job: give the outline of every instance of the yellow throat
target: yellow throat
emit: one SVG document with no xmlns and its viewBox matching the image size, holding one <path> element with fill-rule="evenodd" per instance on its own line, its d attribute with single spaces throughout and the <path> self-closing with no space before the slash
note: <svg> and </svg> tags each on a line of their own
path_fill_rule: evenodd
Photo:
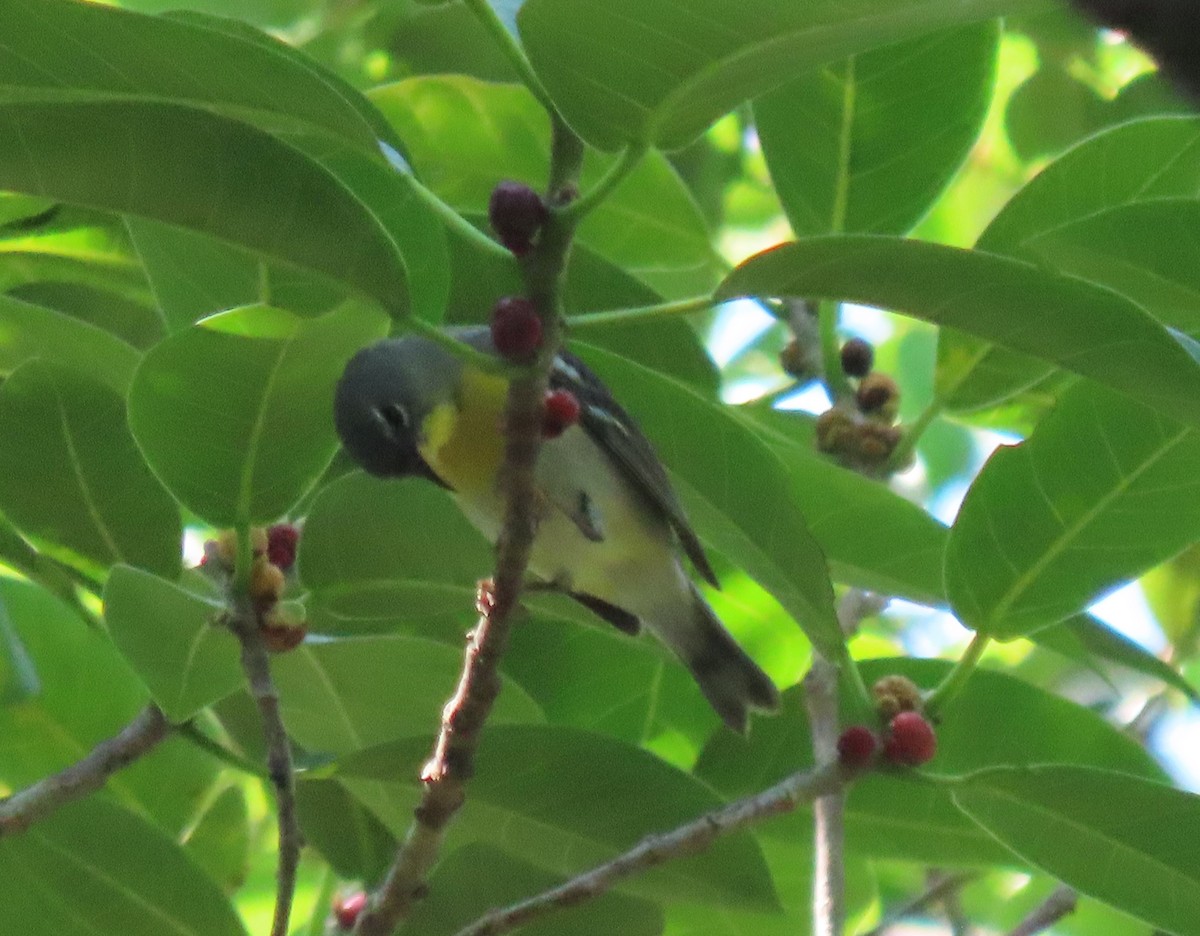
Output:
<svg viewBox="0 0 1200 936">
<path fill-rule="evenodd" d="M 459 494 L 469 495 L 490 492 L 494 487 L 503 457 L 502 421 L 509 382 L 502 377 L 465 369 L 454 401 L 434 407 L 421 426 L 422 439 L 419 449 L 422 456 L 438 476 Z"/>
</svg>

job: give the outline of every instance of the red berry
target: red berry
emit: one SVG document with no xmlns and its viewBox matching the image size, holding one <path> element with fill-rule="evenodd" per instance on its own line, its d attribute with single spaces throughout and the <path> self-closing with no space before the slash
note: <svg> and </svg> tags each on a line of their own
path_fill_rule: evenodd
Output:
<svg viewBox="0 0 1200 936">
<path fill-rule="evenodd" d="M 505 297 L 498 301 L 493 310 L 491 325 L 491 337 L 496 351 L 505 358 L 517 361 L 526 361 L 533 357 L 542 342 L 543 333 L 541 321 L 532 302 L 522 297 Z"/>
<path fill-rule="evenodd" d="M 875 755 L 878 745 L 878 741 L 875 734 L 867 727 L 860 725 L 856 725 L 845 729 L 839 738 L 837 744 L 840 762 L 846 767 L 852 769 L 861 769 L 869 765 Z"/>
<path fill-rule="evenodd" d="M 339 927 L 348 931 L 353 929 L 359 916 L 365 908 L 367 903 L 367 894 L 361 890 L 347 896 L 336 899 L 333 906 L 333 911 Z"/>
<path fill-rule="evenodd" d="M 545 439 L 555 439 L 579 421 L 581 410 L 579 401 L 573 393 L 564 389 L 547 392 L 544 409 L 542 433 Z"/>
<path fill-rule="evenodd" d="M 893 763 L 911 766 L 916 766 L 926 763 L 934 757 L 937 745 L 934 730 L 924 716 L 915 711 L 902 711 L 892 719 L 884 750 L 885 757 Z"/>
<path fill-rule="evenodd" d="M 531 248 L 533 238 L 548 218 L 548 210 L 540 195 L 523 183 L 507 180 L 497 184 L 491 194 L 489 201 L 489 218 L 492 226 L 504 246 L 518 256 L 525 254 Z"/>
<path fill-rule="evenodd" d="M 270 527 L 267 532 L 267 556 L 270 562 L 285 572 L 294 564 L 300 533 L 298 528 L 290 524 L 277 524 Z"/>
</svg>

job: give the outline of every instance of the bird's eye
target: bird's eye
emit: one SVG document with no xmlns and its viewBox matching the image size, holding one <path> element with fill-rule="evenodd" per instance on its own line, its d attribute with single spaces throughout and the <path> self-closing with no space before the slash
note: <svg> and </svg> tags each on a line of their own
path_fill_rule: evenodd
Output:
<svg viewBox="0 0 1200 936">
<path fill-rule="evenodd" d="M 407 431 L 410 425 L 410 418 L 407 409 L 401 404 L 392 402 L 378 408 L 377 412 L 381 419 L 396 433 Z"/>
</svg>

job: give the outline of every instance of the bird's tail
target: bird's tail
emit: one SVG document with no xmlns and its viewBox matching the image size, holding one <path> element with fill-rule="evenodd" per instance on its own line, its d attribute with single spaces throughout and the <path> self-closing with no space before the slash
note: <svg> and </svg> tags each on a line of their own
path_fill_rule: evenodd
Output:
<svg viewBox="0 0 1200 936">
<path fill-rule="evenodd" d="M 693 601 L 688 611 L 690 618 L 684 626 L 666 627 L 652 627 L 688 667 L 705 697 L 725 723 L 734 730 L 745 734 L 748 725 L 749 709 L 776 712 L 780 702 L 778 691 L 770 679 L 737 643 L 694 587 L 690 589 Z"/>
</svg>

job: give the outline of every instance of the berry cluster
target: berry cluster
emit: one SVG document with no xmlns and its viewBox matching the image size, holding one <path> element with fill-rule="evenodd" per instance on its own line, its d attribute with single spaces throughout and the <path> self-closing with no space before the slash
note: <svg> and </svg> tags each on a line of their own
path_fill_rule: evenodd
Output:
<svg viewBox="0 0 1200 936">
<path fill-rule="evenodd" d="M 841 365 L 846 376 L 857 382 L 853 405 L 836 405 L 821 415 L 817 423 L 817 443 L 820 450 L 838 457 L 847 467 L 866 472 L 876 471 L 886 463 L 902 438 L 901 430 L 895 424 L 900 402 L 900 388 L 889 375 L 873 370 L 874 350 L 868 342 L 855 338 L 847 341 L 841 349 Z"/>
<path fill-rule="evenodd" d="M 281 601 L 287 582 L 287 575 L 294 566 L 301 532 L 295 525 L 283 523 L 266 528 L 252 528 L 250 534 L 253 562 L 250 575 L 249 592 L 259 624 L 259 629 L 264 643 L 270 652 L 285 652 L 298 646 L 308 633 L 303 605 L 297 601 Z M 227 581 L 233 575 L 237 549 L 235 531 L 227 530 L 205 543 L 201 567 Z"/>
<path fill-rule="evenodd" d="M 503 244 L 517 256 L 524 256 L 533 246 L 534 238 L 549 216 L 546 205 L 534 191 L 521 183 L 505 181 L 496 185 L 489 202 L 489 217 L 493 228 Z M 544 336 L 542 320 L 534 303 L 526 297 L 508 296 L 500 299 L 493 308 L 490 327 L 493 346 L 502 357 L 516 363 L 531 364 L 542 346 Z M 546 440 L 556 439 L 580 420 L 581 406 L 576 396 L 568 390 L 558 389 L 547 392 L 544 403 L 542 433 Z"/>
<path fill-rule="evenodd" d="M 884 761 L 893 765 L 912 767 L 927 763 L 936 755 L 937 741 L 933 727 L 921 712 L 922 700 L 920 690 L 907 677 L 889 676 L 878 681 L 873 688 L 880 721 L 885 726 L 881 733 L 861 724 L 846 728 L 838 739 L 838 752 L 841 765 L 852 770 L 864 770 L 871 766 L 881 751 Z"/>
</svg>

